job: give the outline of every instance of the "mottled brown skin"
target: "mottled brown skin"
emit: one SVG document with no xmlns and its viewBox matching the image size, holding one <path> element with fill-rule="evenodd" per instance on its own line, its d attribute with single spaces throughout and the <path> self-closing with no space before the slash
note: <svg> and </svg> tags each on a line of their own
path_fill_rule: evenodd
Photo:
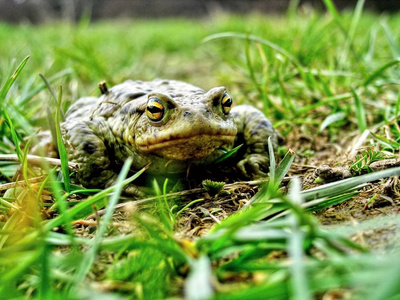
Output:
<svg viewBox="0 0 400 300">
<path fill-rule="evenodd" d="M 93 97 L 80 99 L 69 108 L 65 122 L 61 125 L 62 135 L 70 161 L 79 163 L 80 168 L 76 178 L 83 186 L 103 188 L 114 183 L 122 165 L 128 157 L 133 157 L 132 173 L 151 163 L 146 173 L 158 175 L 187 174 L 189 166 L 212 168 L 217 167 L 214 161 L 224 153 L 221 147 L 230 148 L 242 143 L 241 156 L 237 161 L 237 167 L 245 177 L 265 176 L 269 166 L 268 147 L 267 140 L 271 135 L 273 146 L 277 146 L 278 135 L 269 121 L 261 112 L 253 107 L 243 105 L 230 108 L 231 100 L 224 87 L 217 87 L 206 92 L 195 86 L 178 81 L 156 79 L 150 82 L 134 81 L 127 81 L 108 90 L 103 90 L 104 94 L 98 98 Z M 126 193 L 138 195 L 142 194 L 136 185 L 127 186 Z M 159 121 L 159 107 L 164 109 Z"/>
</svg>

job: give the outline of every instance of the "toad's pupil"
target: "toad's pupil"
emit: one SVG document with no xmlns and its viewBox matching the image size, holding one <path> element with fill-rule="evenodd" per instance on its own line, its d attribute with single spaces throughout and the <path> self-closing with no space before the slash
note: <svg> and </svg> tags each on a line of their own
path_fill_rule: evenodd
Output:
<svg viewBox="0 0 400 300">
<path fill-rule="evenodd" d="M 232 104 L 232 99 L 231 98 L 227 98 L 229 99 L 225 100 L 224 104 L 223 102 L 224 106 L 230 107 Z"/>
<path fill-rule="evenodd" d="M 148 107 L 147 110 L 152 113 L 158 113 L 163 111 L 163 109 L 156 106 L 151 105 L 151 106 Z"/>
</svg>

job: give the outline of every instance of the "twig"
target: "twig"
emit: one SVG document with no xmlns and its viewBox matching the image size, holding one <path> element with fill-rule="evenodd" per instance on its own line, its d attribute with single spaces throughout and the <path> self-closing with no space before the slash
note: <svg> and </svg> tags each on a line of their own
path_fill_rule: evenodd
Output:
<svg viewBox="0 0 400 300">
<path fill-rule="evenodd" d="M 377 171 L 386 169 L 400 166 L 400 159 L 398 158 L 393 158 L 389 159 L 379 160 L 374 162 L 369 165 L 370 167 L 374 172 Z"/>
<path fill-rule="evenodd" d="M 91 226 L 99 226 L 99 224 L 98 220 L 96 221 L 81 220 L 77 220 L 72 222 L 72 225 L 76 225 Z M 114 227 L 122 227 L 126 226 L 126 225 L 114 222 L 110 224 L 110 225 Z"/>
<path fill-rule="evenodd" d="M 33 155 L 27 155 L 27 159 L 30 164 L 39 166 L 44 163 L 47 163 L 52 166 L 61 166 L 61 160 L 56 158 L 50 158 Z M 15 154 L 3 154 L 1 155 L 0 156 L 0 161 L 12 161 L 19 162 L 18 156 Z M 79 168 L 79 164 L 71 162 L 68 162 L 69 169 L 72 171 L 77 171 Z"/>
<path fill-rule="evenodd" d="M 25 180 L 21 180 L 21 181 L 14 182 L 2 184 L 0 186 L 0 191 L 2 191 L 10 189 L 14 187 L 15 186 L 24 186 L 26 185 L 26 181 Z M 40 182 L 44 180 L 45 176 L 38 176 L 40 177 L 30 178 L 29 181 L 31 183 L 35 183 Z"/>
</svg>

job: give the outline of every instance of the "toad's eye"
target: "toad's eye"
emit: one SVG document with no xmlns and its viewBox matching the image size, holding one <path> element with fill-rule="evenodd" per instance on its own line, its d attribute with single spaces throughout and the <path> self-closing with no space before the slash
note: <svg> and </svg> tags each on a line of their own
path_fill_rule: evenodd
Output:
<svg viewBox="0 0 400 300">
<path fill-rule="evenodd" d="M 229 94 L 225 92 L 221 101 L 222 110 L 225 115 L 229 114 L 230 111 L 233 103 L 232 99 L 229 95 Z"/>
<path fill-rule="evenodd" d="M 157 98 L 150 98 L 147 105 L 146 109 L 146 113 L 149 119 L 156 122 L 162 120 L 163 117 L 165 112 L 164 104 Z"/>
</svg>

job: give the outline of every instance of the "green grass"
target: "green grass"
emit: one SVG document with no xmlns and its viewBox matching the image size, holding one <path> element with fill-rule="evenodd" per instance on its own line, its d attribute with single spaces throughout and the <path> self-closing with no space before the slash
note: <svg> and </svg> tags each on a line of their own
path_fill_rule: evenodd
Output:
<svg viewBox="0 0 400 300">
<path fill-rule="evenodd" d="M 217 14 L 205 20 L 192 21 L 180 19 L 104 22 L 89 24 L 84 20 L 76 25 L 57 23 L 38 26 L 0 24 L 0 154 L 17 154 L 21 167 L 21 179 L 26 183 L 24 187 L 7 190 L 0 199 L 0 298 L 71 299 L 118 296 L 130 299 L 158 299 L 183 296 L 189 299 L 316 299 L 330 292 L 351 293 L 352 298 L 383 299 L 399 297 L 400 264 L 398 258 L 398 241 L 388 252 L 375 252 L 351 240 L 360 233 L 347 223 L 328 229 L 317 221 L 320 210 L 348 201 L 363 191 L 371 201 L 377 197 L 375 192 L 365 192 L 368 182 L 400 175 L 400 168 L 394 168 L 374 173 L 368 165 L 380 159 L 397 155 L 400 143 L 400 130 L 398 124 L 400 79 L 399 58 L 400 14 L 378 16 L 361 10 L 364 2 L 360 0 L 354 12 L 337 13 L 330 0 L 324 0 L 329 13 L 292 9 L 284 16 L 236 16 Z M 81 96 L 100 95 L 96 84 L 105 78 L 110 86 L 128 78 L 148 80 L 156 77 L 184 80 L 207 89 L 217 85 L 225 85 L 237 103 L 247 102 L 263 110 L 291 145 L 296 145 L 297 158 L 283 146 L 278 152 L 288 153 L 277 166 L 272 162 L 271 180 L 240 209 L 214 226 L 203 237 L 192 240 L 174 235 L 186 212 L 196 206 L 201 208 L 205 218 L 212 219 L 215 212 L 201 207 L 207 200 L 194 198 L 187 202 L 168 199 L 164 187 L 153 186 L 159 197 L 148 210 L 131 215 L 132 234 L 119 234 L 112 218 L 122 187 L 141 174 L 126 179 L 128 166 L 121 173 L 116 186 L 100 191 L 83 189 L 71 184 L 65 150 L 61 142 L 58 124 L 70 103 Z M 287 191 L 280 186 L 293 161 L 318 163 L 311 155 L 319 150 L 313 143 L 341 144 L 349 137 L 358 137 L 368 129 L 371 133 L 366 141 L 350 160 L 338 159 L 337 163 L 347 164 L 355 177 L 303 191 L 297 177 L 292 178 Z M 48 168 L 42 184 L 31 184 L 28 179 L 32 171 L 25 158 L 38 127 L 53 127 L 62 162 L 61 170 Z M 390 214 L 373 222 L 358 220 L 365 230 L 384 230 L 385 226 L 399 228 L 400 222 Z M 73 221 L 83 219 L 104 207 L 106 212 L 99 223 L 90 227 L 74 225 Z M 11 182 L 19 164 L 0 161 L 1 183 Z M 297 144 L 300 135 L 310 137 L 311 143 Z M 47 199 L 45 191 L 51 191 L 52 199 Z M 394 192 L 393 201 L 398 204 L 398 195 Z"/>
</svg>

